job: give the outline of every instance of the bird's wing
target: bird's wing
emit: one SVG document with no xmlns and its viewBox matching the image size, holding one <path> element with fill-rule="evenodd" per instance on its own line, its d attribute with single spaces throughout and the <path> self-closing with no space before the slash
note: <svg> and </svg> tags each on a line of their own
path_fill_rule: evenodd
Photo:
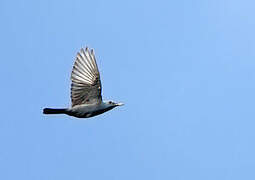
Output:
<svg viewBox="0 0 255 180">
<path fill-rule="evenodd" d="M 101 103 L 102 99 L 101 92 L 101 85 L 100 76 L 93 49 L 91 51 L 86 47 L 85 51 L 83 48 L 77 54 L 76 58 L 71 75 L 71 82 L 72 80 L 71 89 L 71 93 L 72 107 L 76 105 L 84 104 Z"/>
</svg>

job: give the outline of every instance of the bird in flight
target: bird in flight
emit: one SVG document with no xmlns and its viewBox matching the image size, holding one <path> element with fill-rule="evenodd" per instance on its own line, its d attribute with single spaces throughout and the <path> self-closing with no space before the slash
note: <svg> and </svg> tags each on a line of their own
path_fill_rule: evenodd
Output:
<svg viewBox="0 0 255 180">
<path fill-rule="evenodd" d="M 71 77 L 71 95 L 72 107 L 62 109 L 44 108 L 43 111 L 44 114 L 65 114 L 79 118 L 87 118 L 95 116 L 101 114 L 114 108 L 123 105 L 123 103 L 116 103 L 112 101 L 103 101 L 101 93 L 102 89 L 99 70 L 96 61 L 95 55 L 93 49 L 89 50 L 90 49 L 86 47 L 85 49 L 82 48 L 77 54 L 75 62 L 72 70 Z"/>
</svg>

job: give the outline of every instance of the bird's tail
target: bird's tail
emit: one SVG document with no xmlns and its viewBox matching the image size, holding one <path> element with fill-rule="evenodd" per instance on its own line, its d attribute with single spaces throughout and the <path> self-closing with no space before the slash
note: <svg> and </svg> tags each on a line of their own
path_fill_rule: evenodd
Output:
<svg viewBox="0 0 255 180">
<path fill-rule="evenodd" d="M 44 108 L 43 110 L 43 114 L 65 114 L 66 113 L 66 109 L 56 109 L 48 108 Z"/>
</svg>

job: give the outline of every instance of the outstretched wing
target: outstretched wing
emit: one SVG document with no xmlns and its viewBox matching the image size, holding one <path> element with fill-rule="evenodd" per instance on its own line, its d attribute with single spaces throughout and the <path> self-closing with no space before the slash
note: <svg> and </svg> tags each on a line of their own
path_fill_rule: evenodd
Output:
<svg viewBox="0 0 255 180">
<path fill-rule="evenodd" d="M 102 99 L 101 92 L 101 85 L 100 76 L 93 49 L 91 51 L 86 47 L 85 51 L 83 48 L 77 54 L 76 58 L 71 75 L 71 82 L 72 80 L 71 89 L 71 93 L 72 107 L 76 105 L 87 104 L 97 103 L 101 103 Z"/>
</svg>

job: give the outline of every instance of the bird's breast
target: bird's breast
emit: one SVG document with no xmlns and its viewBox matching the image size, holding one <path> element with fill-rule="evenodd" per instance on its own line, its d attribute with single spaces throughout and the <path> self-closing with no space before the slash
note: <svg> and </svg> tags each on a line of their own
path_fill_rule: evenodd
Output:
<svg viewBox="0 0 255 180">
<path fill-rule="evenodd" d="M 80 118 L 85 118 L 90 116 L 91 112 L 93 112 L 96 108 L 96 106 L 86 105 L 78 105 L 73 107 L 69 109 L 68 110 L 68 114 L 72 116 L 74 116 Z"/>
<path fill-rule="evenodd" d="M 74 116 L 80 118 L 87 118 L 95 116 L 103 113 L 112 109 L 112 107 L 107 107 L 99 105 L 81 105 L 73 107 L 68 110 L 68 115 Z"/>
</svg>

